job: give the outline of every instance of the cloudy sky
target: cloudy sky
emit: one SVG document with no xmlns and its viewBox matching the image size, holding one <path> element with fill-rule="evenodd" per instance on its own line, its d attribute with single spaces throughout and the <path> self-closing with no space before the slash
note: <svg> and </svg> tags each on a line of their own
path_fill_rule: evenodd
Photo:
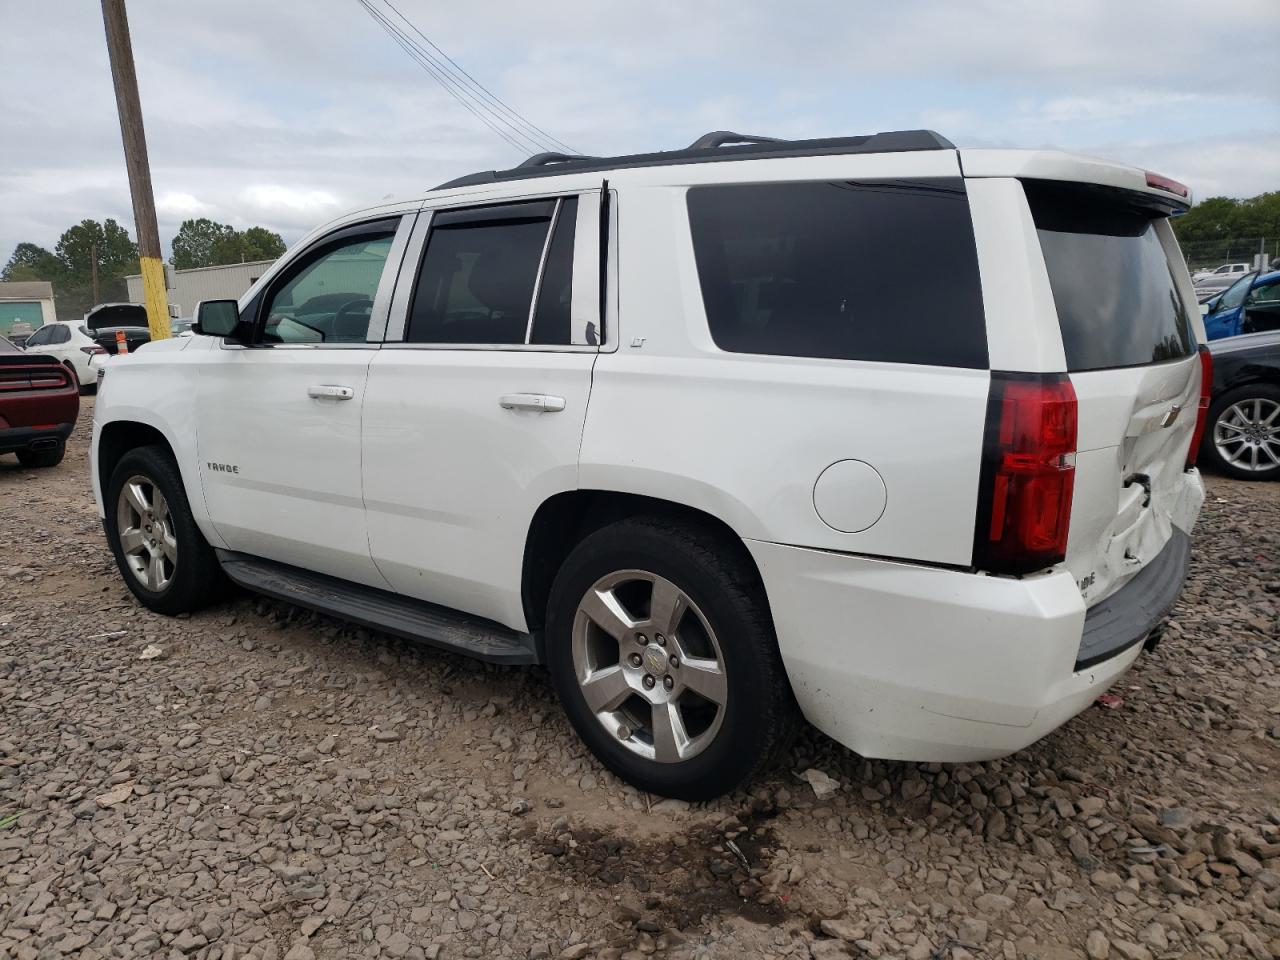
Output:
<svg viewBox="0 0 1280 960">
<path fill-rule="evenodd" d="M 714 128 L 801 138 L 930 126 L 961 145 L 1052 146 L 1144 165 L 1189 183 L 1198 196 L 1246 196 L 1280 188 L 1280 0 L 837 0 L 773 3 L 756 0 L 565 0 L 550 3 L 391 1 L 460 65 L 530 120 L 581 152 L 604 154 L 679 147 Z M 259 0 L 128 0 L 163 244 L 167 247 L 181 219 L 203 215 L 239 226 L 265 224 L 292 240 L 341 209 L 424 188 L 472 170 L 511 166 L 525 157 L 456 103 L 382 31 L 357 0 L 270 3 Z M 88 216 L 133 225 L 99 6 L 95 0 L 0 0 L 0 264 L 20 240 L 52 247 L 63 228 Z"/>
</svg>

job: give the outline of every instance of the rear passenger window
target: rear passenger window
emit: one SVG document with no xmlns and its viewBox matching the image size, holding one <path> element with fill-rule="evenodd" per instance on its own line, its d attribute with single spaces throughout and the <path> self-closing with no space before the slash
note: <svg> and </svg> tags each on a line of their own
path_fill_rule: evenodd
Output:
<svg viewBox="0 0 1280 960">
<path fill-rule="evenodd" d="M 1174 272 L 1185 267 L 1171 263 L 1155 228 L 1161 215 L 1134 206 L 1131 198 L 1119 190 L 1028 179 L 1023 185 L 1037 230 L 1059 320 L 1068 372 L 1075 372 L 1151 364 L 1182 358 L 1196 352 L 1189 312 L 1178 291 Z"/>
<path fill-rule="evenodd" d="M 688 190 L 688 204 L 695 255 L 710 332 L 717 346 L 730 352 L 984 368 L 989 360 L 974 238 L 966 194 L 960 177 L 912 181 L 815 182 L 697 187 Z"/>
<path fill-rule="evenodd" d="M 435 213 L 426 249 L 415 286 L 406 338 L 408 342 L 448 344 L 569 344 L 574 231 L 577 207 L 576 198 Z"/>
</svg>

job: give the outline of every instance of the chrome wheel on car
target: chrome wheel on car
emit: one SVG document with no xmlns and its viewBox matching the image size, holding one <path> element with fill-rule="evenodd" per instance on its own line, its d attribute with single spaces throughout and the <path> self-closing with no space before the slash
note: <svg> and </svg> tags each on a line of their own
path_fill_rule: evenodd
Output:
<svg viewBox="0 0 1280 960">
<path fill-rule="evenodd" d="M 1253 397 L 1240 400 L 1223 411 L 1214 423 L 1213 442 L 1218 453 L 1225 462 L 1241 470 L 1256 472 L 1275 470 L 1280 464 L 1280 403 L 1264 397 Z"/>
<path fill-rule="evenodd" d="M 178 556 L 178 544 L 168 503 L 153 481 L 143 475 L 134 475 L 127 480 L 119 492 L 116 517 L 118 536 L 125 564 L 142 585 L 152 592 L 164 591 L 173 578 Z"/>
<path fill-rule="evenodd" d="M 724 718 L 728 689 L 722 650 L 708 620 L 688 596 L 670 580 L 643 570 L 622 570 L 601 577 L 579 601 L 572 629 L 572 660 L 576 677 L 587 707 L 612 738 L 637 755 L 663 763 L 678 763 L 698 755 L 713 742 Z"/>
</svg>

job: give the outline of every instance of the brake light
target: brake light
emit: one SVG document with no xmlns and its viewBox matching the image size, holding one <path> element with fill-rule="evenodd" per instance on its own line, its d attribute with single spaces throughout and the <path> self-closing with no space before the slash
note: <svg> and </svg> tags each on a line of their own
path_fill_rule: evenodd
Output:
<svg viewBox="0 0 1280 960">
<path fill-rule="evenodd" d="M 1199 355 L 1201 370 L 1201 383 L 1196 422 L 1186 460 L 1185 468 L 1189 470 L 1195 466 L 1198 453 L 1201 446 L 1206 426 L 1211 398 L 1213 375 L 1213 364 L 1212 355 L 1207 346 L 1202 344 L 1199 348 Z"/>
<path fill-rule="evenodd" d="M 993 371 L 986 419 L 973 561 L 976 568 L 1004 574 L 1021 574 L 1055 565 L 1065 559 L 1072 501 L 1077 437 L 1077 401 L 1071 382 L 1065 374 L 1018 374 Z"/>
<path fill-rule="evenodd" d="M 1167 177 L 1145 170 L 1145 176 L 1147 187 L 1163 190 L 1185 198 L 1189 198 L 1189 189 L 1186 185 Z"/>
<path fill-rule="evenodd" d="M 94 345 L 92 346 L 83 346 L 80 348 L 81 352 L 91 355 L 104 354 L 107 352 L 101 345 Z"/>
</svg>

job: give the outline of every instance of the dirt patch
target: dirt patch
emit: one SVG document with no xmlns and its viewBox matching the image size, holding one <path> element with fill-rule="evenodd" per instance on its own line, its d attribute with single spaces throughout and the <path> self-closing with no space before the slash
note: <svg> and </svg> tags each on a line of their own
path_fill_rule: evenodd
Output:
<svg viewBox="0 0 1280 960">
<path fill-rule="evenodd" d="M 736 917 L 760 925 L 778 925 L 788 916 L 783 900 L 764 883 L 777 842 L 770 822 L 777 811 L 766 808 L 743 812 L 713 824 L 700 824 L 668 837 L 636 839 L 619 831 L 607 831 L 590 826 L 555 829 L 535 833 L 532 839 L 534 855 L 549 858 L 549 868 L 566 882 L 610 888 L 621 901 L 614 918 L 621 925 L 652 931 L 695 929 L 713 918 Z"/>
</svg>

